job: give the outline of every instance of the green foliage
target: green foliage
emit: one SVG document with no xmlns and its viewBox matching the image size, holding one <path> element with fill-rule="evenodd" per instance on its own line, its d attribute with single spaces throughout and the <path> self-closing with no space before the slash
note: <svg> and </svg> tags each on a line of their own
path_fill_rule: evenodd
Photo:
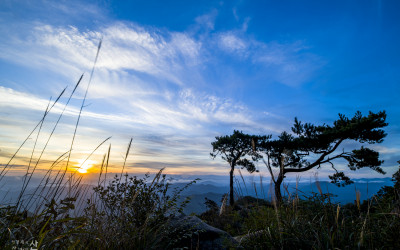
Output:
<svg viewBox="0 0 400 250">
<path fill-rule="evenodd" d="M 45 204 L 45 208 L 39 213 L 28 216 L 27 211 L 21 213 L 16 210 L 16 207 L 7 207 L 0 209 L 1 225 L 2 223 L 1 231 L 0 246 L 15 248 L 32 247 L 28 244 L 35 244 L 35 247 L 52 249 L 55 248 L 65 248 L 79 242 L 81 237 L 85 232 L 84 228 L 87 219 L 83 217 L 77 217 L 71 218 L 68 213 L 74 209 L 75 198 L 68 197 L 59 201 L 52 199 L 49 203 Z"/>
</svg>

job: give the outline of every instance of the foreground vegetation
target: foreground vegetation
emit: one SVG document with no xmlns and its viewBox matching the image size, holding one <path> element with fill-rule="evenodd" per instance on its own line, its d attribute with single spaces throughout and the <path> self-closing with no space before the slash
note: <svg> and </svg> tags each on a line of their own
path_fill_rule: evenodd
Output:
<svg viewBox="0 0 400 250">
<path fill-rule="evenodd" d="M 80 216 L 72 216 L 79 199 L 75 196 L 57 200 L 52 200 L 34 214 L 16 210 L 15 206 L 0 207 L 0 244 L 3 249 L 29 248 L 55 249 L 154 249 L 193 248 L 192 240 L 199 233 L 189 229 L 179 230 L 171 224 L 175 214 L 179 216 L 188 200 L 178 202 L 181 192 L 194 182 L 189 183 L 185 188 L 169 190 L 171 188 L 161 170 L 153 179 L 148 176 L 142 178 L 123 176 L 122 178 L 117 176 L 107 185 L 101 183 L 96 187 Z M 198 216 L 205 222 L 234 236 L 237 242 L 235 245 L 226 245 L 227 248 L 252 249 L 400 249 L 400 170 L 392 177 L 396 185 L 383 187 L 374 197 L 361 203 L 357 195 L 354 204 L 342 205 L 331 201 L 331 195 L 320 192 L 307 197 L 298 195 L 286 196 L 284 202 L 277 207 L 276 203 L 250 197 L 242 197 L 232 206 L 225 206 L 226 200 L 221 207 L 211 200 L 206 201 L 208 210 Z"/>
<path fill-rule="evenodd" d="M 122 179 L 117 176 L 107 185 L 98 185 L 90 196 L 81 215 L 77 216 L 71 216 L 79 200 L 77 195 L 57 200 L 53 199 L 48 203 L 43 203 L 42 209 L 33 214 L 26 211 L 20 212 L 16 206 L 4 206 L 0 208 L 0 246 L 11 249 L 16 247 L 30 249 L 30 247 L 49 249 L 59 248 L 96 249 L 168 249 L 179 244 L 185 233 L 177 234 L 169 226 L 169 222 L 173 215 L 181 213 L 188 200 L 178 202 L 181 192 L 194 182 L 190 183 L 185 187 L 169 192 L 170 186 L 166 181 L 166 176 L 160 171 L 151 181 L 148 174 L 142 179 L 125 175 Z"/>
<path fill-rule="evenodd" d="M 207 200 L 208 210 L 199 217 L 211 225 L 225 230 L 236 237 L 242 248 L 249 249 L 400 249 L 400 170 L 392 177 L 395 182 L 394 187 L 390 186 L 383 187 L 375 197 L 360 203 L 359 196 L 355 196 L 355 203 L 343 205 L 331 201 L 331 194 L 315 193 L 311 196 L 301 196 L 286 197 L 285 201 L 278 207 L 276 203 L 249 197 L 240 198 L 234 207 L 226 207 L 223 213 L 214 202 Z"/>
</svg>

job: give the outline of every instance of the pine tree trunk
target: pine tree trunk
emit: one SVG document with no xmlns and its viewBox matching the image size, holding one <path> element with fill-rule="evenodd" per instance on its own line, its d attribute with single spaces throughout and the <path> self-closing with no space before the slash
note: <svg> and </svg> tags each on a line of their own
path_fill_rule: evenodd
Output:
<svg viewBox="0 0 400 250">
<path fill-rule="evenodd" d="M 233 181 L 234 166 L 231 166 L 230 175 L 230 198 L 229 202 L 230 206 L 233 206 L 234 204 L 234 196 Z"/>
</svg>

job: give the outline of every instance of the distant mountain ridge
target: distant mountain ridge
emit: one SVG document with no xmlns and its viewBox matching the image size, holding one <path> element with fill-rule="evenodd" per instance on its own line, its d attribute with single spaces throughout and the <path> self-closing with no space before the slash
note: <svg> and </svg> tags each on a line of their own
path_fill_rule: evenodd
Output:
<svg viewBox="0 0 400 250">
<path fill-rule="evenodd" d="M 354 184 L 343 187 L 338 187 L 328 181 L 320 181 L 318 182 L 322 192 L 332 194 L 331 201 L 342 204 L 353 203 L 356 199 L 356 193 L 360 191 L 360 197 L 361 201 L 371 198 L 374 195 L 384 186 L 393 186 L 392 178 L 360 178 L 358 179 L 354 179 Z M 182 193 L 182 196 L 187 197 L 191 197 L 191 201 L 185 210 L 186 214 L 205 212 L 206 208 L 204 204 L 206 198 L 213 200 L 220 205 L 223 195 L 229 191 L 229 185 L 219 185 L 208 181 L 206 182 L 193 184 Z M 247 195 L 264 199 L 271 200 L 270 184 L 265 184 L 262 186 L 258 183 L 254 184 L 246 184 L 246 189 L 242 183 L 240 191 L 236 186 L 237 192 L 243 196 L 247 196 Z M 285 183 L 291 195 L 298 193 L 299 197 L 304 199 L 313 195 L 313 193 L 320 193 L 316 181 L 313 182 L 299 182 L 297 191 L 295 182 L 289 182 Z M 187 183 L 176 183 L 171 186 L 173 187 L 183 187 Z M 283 186 L 281 191 L 287 195 L 287 192 Z"/>
<path fill-rule="evenodd" d="M 355 183 L 344 187 L 338 187 L 326 180 L 318 182 L 323 193 L 333 193 L 332 201 L 342 203 L 340 204 L 352 203 L 356 198 L 356 191 L 360 192 L 360 196 L 361 200 L 366 200 L 374 195 L 384 186 L 394 186 L 391 178 L 386 177 L 384 178 L 364 178 L 352 179 Z M 192 198 L 184 211 L 187 214 L 195 213 L 199 214 L 205 211 L 206 207 L 204 203 L 206 198 L 213 200 L 220 205 L 223 195 L 229 192 L 229 187 L 227 183 L 207 180 L 208 181 L 200 181 L 190 186 L 181 193 L 182 200 L 186 197 Z M 16 200 L 21 188 L 22 181 L 21 177 L 6 176 L 0 184 L 0 204 L 6 205 L 11 203 Z M 271 187 L 269 182 L 265 183 L 261 186 L 259 182 L 248 182 L 245 184 L 240 180 L 240 187 L 235 185 L 236 191 L 242 196 L 252 196 L 257 198 L 271 200 Z M 290 181 L 285 183 L 290 193 L 295 195 L 296 191 L 301 198 L 305 198 L 310 196 L 314 193 L 319 193 L 316 180 L 312 182 L 303 181 L 298 183 L 298 190 L 296 190 L 296 182 Z M 37 178 L 33 178 L 25 194 L 30 194 L 37 186 L 41 180 Z M 175 188 L 182 188 L 189 182 L 178 182 L 171 184 L 170 193 Z M 285 193 L 282 186 L 282 192 Z"/>
</svg>

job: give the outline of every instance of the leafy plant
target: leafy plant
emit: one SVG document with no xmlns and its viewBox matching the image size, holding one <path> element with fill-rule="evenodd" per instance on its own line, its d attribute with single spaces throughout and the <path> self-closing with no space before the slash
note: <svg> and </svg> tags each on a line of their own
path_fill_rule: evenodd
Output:
<svg viewBox="0 0 400 250">
<path fill-rule="evenodd" d="M 148 180 L 150 176 L 147 173 L 144 178 L 130 177 L 126 174 L 123 179 L 117 176 L 105 187 L 100 185 L 94 188 L 94 194 L 93 199 L 89 200 L 85 212 L 85 216 L 89 219 L 88 230 L 92 237 L 91 242 L 95 242 L 94 239 L 101 239 L 100 244 L 109 248 L 129 248 L 133 246 L 137 249 L 145 249 L 159 247 L 163 246 L 167 248 L 169 240 L 166 240 L 170 237 L 169 224 L 169 219 L 174 215 L 181 213 L 189 200 L 185 199 L 182 203 L 179 203 L 180 193 L 197 180 L 192 181 L 182 188 L 176 188 L 170 193 L 170 185 L 166 180 L 166 176 L 161 169 L 150 183 Z M 175 239 L 180 236 L 174 235 Z"/>
</svg>

